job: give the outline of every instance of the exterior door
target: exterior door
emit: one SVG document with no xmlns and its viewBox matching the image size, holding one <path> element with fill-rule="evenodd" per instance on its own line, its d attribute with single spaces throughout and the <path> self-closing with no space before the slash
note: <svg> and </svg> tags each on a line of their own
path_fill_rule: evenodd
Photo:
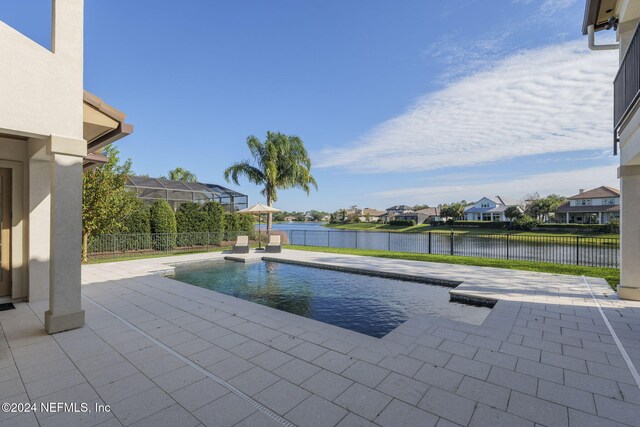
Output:
<svg viewBox="0 0 640 427">
<path fill-rule="evenodd" d="M 0 268 L 0 297 L 11 296 L 11 267 L 10 263 L 11 255 L 11 214 L 12 210 L 11 203 L 12 199 L 11 194 L 11 169 L 0 168 Z"/>
</svg>

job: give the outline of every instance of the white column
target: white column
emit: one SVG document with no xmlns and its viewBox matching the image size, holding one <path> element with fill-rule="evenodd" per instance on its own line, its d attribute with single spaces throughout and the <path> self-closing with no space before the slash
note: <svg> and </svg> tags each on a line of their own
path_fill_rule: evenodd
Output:
<svg viewBox="0 0 640 427">
<path fill-rule="evenodd" d="M 50 334 L 80 327 L 84 324 L 84 312 L 81 308 L 81 257 L 80 250 L 82 227 L 82 155 L 86 154 L 86 141 L 52 137 L 50 146 L 51 162 L 51 220 L 49 309 L 45 314 L 45 327 Z"/>
<path fill-rule="evenodd" d="M 598 212 L 598 224 L 602 224 L 602 212 Z"/>
<path fill-rule="evenodd" d="M 569 212 L 567 212 L 566 215 L 566 222 L 568 225 L 569 221 Z"/>
<path fill-rule="evenodd" d="M 640 166 L 624 166 L 619 169 L 621 184 L 620 241 L 621 249 L 620 260 L 621 264 L 620 273 L 620 283 L 618 287 L 618 295 L 625 299 L 640 300 L 640 221 L 636 220 L 640 207 Z"/>
<path fill-rule="evenodd" d="M 28 184 L 29 190 L 28 196 L 29 212 L 28 231 L 29 241 L 29 267 L 28 271 L 29 285 L 29 301 L 34 302 L 48 299 L 49 294 L 50 268 L 50 238 L 50 211 L 51 205 L 50 194 L 51 188 L 50 181 L 51 171 L 50 158 L 46 153 L 46 141 L 31 139 L 29 143 L 29 180 Z"/>
</svg>

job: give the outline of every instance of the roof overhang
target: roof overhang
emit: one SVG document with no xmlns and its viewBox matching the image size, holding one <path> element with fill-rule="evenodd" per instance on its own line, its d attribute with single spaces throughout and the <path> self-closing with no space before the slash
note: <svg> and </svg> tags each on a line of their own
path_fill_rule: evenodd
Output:
<svg viewBox="0 0 640 427">
<path fill-rule="evenodd" d="M 132 133 L 134 128 L 131 124 L 125 123 L 126 115 L 113 107 L 107 104 L 100 98 L 84 90 L 83 105 L 83 137 L 87 142 L 87 147 L 88 155 L 84 158 L 83 169 L 86 170 L 104 163 L 109 160 L 102 153 L 104 147 Z"/>
<path fill-rule="evenodd" d="M 590 25 L 594 25 L 595 32 L 604 29 L 608 22 L 609 18 L 615 15 L 618 0 L 586 0 L 585 11 L 582 29 L 583 35 L 587 35 L 587 29 Z"/>
</svg>

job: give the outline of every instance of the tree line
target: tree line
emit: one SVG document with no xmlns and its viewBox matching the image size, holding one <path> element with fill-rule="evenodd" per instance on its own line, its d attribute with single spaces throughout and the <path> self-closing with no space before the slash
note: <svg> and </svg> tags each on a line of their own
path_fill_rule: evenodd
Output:
<svg viewBox="0 0 640 427">
<path fill-rule="evenodd" d="M 170 235 L 162 245 L 168 249 L 188 244 L 186 235 L 177 237 L 177 233 L 195 233 L 208 232 L 221 241 L 225 232 L 239 232 L 252 235 L 254 230 L 254 219 L 251 214 L 225 213 L 222 204 L 213 201 L 200 204 L 193 202 L 183 202 L 175 211 L 166 200 L 156 200 L 150 204 L 138 198 L 136 194 L 125 187 L 128 178 L 132 173 L 132 160 L 121 161 L 118 149 L 114 146 L 109 146 L 104 150 L 110 161 L 104 164 L 85 172 L 83 176 L 83 206 L 82 213 L 83 225 L 82 260 L 87 261 L 89 243 L 93 237 L 103 234 L 165 234 Z M 180 168 L 170 171 L 170 176 L 176 178 L 173 172 L 178 171 L 184 179 L 195 179 L 195 174 Z"/>
</svg>

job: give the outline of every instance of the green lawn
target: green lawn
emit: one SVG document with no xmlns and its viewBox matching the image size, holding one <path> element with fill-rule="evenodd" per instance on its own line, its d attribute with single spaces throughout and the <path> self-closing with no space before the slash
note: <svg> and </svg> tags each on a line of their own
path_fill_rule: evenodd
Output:
<svg viewBox="0 0 640 427">
<path fill-rule="evenodd" d="M 613 268 L 593 267 L 525 261 L 521 261 L 485 258 L 443 255 L 422 254 L 373 250 L 351 249 L 288 245 L 287 248 L 299 250 L 358 255 L 397 259 L 444 263 L 490 267 L 550 273 L 604 278 L 614 290 L 619 282 L 619 270 Z"/>
<path fill-rule="evenodd" d="M 451 233 L 452 228 L 448 226 L 432 226 L 428 224 L 424 224 L 413 226 L 392 226 L 387 224 L 367 223 L 355 223 L 351 224 L 328 224 L 324 227 L 335 229 L 344 230 L 371 231 L 383 231 L 413 233 L 440 232 L 438 233 Z M 619 234 L 581 233 L 558 232 L 550 231 L 522 231 L 501 229 L 465 227 L 453 228 L 454 234 L 475 234 L 479 235 L 494 234 L 504 235 L 503 234 L 526 236 L 546 236 L 567 237 L 571 236 L 607 238 L 619 239 Z"/>
</svg>

